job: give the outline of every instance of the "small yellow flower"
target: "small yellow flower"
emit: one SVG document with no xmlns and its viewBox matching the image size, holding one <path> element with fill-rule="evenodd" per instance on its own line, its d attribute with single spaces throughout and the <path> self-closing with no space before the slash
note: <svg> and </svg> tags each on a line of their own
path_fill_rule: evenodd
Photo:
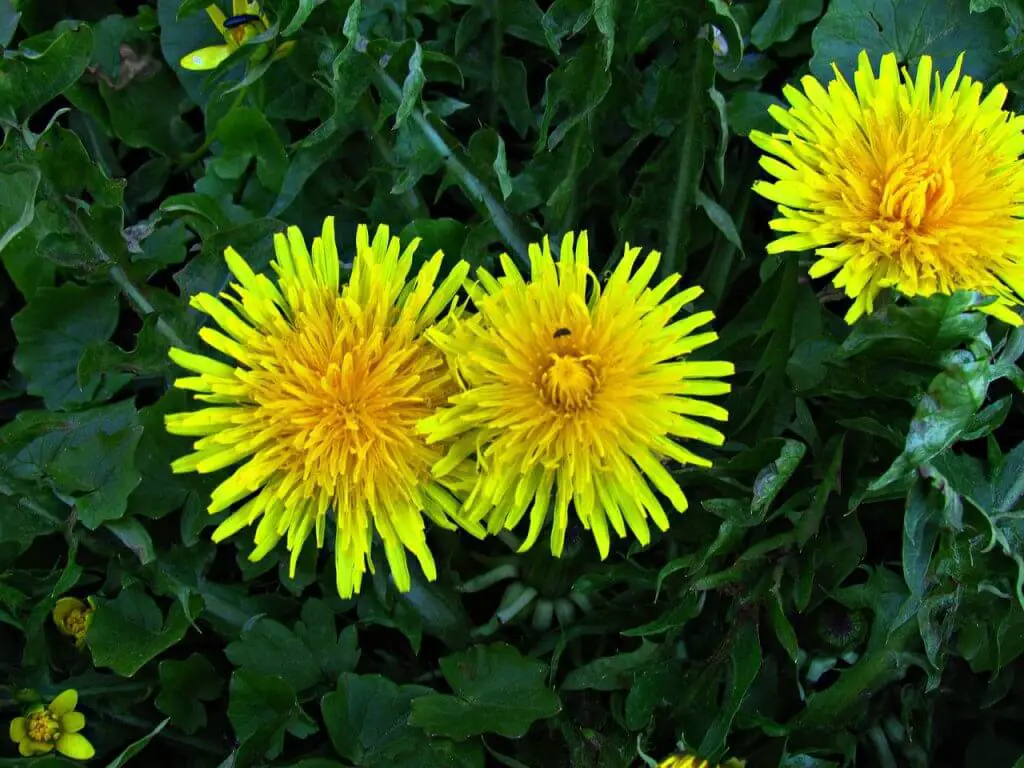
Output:
<svg viewBox="0 0 1024 768">
<path fill-rule="evenodd" d="M 657 768 L 716 768 L 715 764 L 710 763 L 710 762 L 688 754 L 678 754 L 668 758 L 659 764 Z M 744 768 L 746 762 L 736 759 L 731 759 L 723 763 L 719 764 L 717 768 Z"/>
<path fill-rule="evenodd" d="M 1002 109 L 1008 94 L 1006 86 L 997 84 L 983 99 L 983 84 L 961 76 L 962 56 L 944 79 L 934 72 L 931 57 L 921 55 L 915 76 L 899 68 L 894 53 L 883 56 L 877 76 L 866 53 L 861 53 L 852 89 L 837 68 L 827 88 L 810 76 L 802 77 L 803 92 L 792 86 L 783 90 L 791 108 L 773 107 L 769 111 L 784 131 L 777 133 L 750 132 L 750 139 L 765 152 L 760 164 L 776 180 L 755 183 L 755 191 L 778 205 L 778 216 L 769 225 L 783 235 L 768 245 L 767 252 L 813 251 L 817 257 L 808 274 L 815 278 L 835 273 L 832 282 L 854 301 L 845 318 L 850 324 L 873 309 L 875 297 L 889 287 L 909 297 L 970 290 L 997 298 L 983 310 L 1015 326 L 1022 322 L 1014 309 L 1024 303 L 1024 133 L 1024 118 Z"/>
<path fill-rule="evenodd" d="M 75 597 L 65 597 L 58 600 L 52 612 L 52 618 L 59 631 L 65 635 L 74 638 L 76 647 L 81 647 L 84 643 L 94 613 L 94 602 L 90 596 L 87 603 Z"/>
<path fill-rule="evenodd" d="M 232 17 L 228 17 L 215 5 L 208 6 L 205 10 L 215 26 L 224 38 L 225 44 L 204 47 L 186 54 L 179 62 L 184 69 L 195 71 L 203 71 L 215 69 L 246 42 L 267 30 L 271 24 L 258 3 L 251 0 L 232 0 Z M 288 41 L 277 47 L 273 55 L 274 59 L 279 59 L 289 54 L 294 46 L 294 41 Z M 266 46 L 255 55 L 258 60 L 266 55 Z"/>
<path fill-rule="evenodd" d="M 551 520 L 550 550 L 557 557 L 562 555 L 571 510 L 593 536 L 602 559 L 609 554 L 611 530 L 620 538 L 630 532 L 643 546 L 650 542 L 648 518 L 662 531 L 670 526 L 657 490 L 678 513 L 687 509 L 687 499 L 665 462 L 709 468 L 711 462 L 688 447 L 698 442 L 722 446 L 724 434 L 701 421 L 724 422 L 728 412 L 706 398 L 730 392 L 730 385 L 721 379 L 734 373 L 733 363 L 692 358 L 692 353 L 718 339 L 706 326 L 714 319 L 711 311 L 688 313 L 683 308 L 703 294 L 699 286 L 677 291 L 678 273 L 652 285 L 661 254 L 630 247 L 602 287 L 590 268 L 586 233 L 565 235 L 556 263 L 548 240 L 530 245 L 531 277 L 526 281 L 506 255 L 501 258 L 504 276 L 478 270 L 479 285 L 469 287 L 479 315 L 428 331 L 428 336 L 454 364 L 463 391 L 449 398 L 450 405 L 418 424 L 431 445 L 454 441 L 445 458 L 433 466 L 434 477 L 444 478 L 474 453 L 478 470 L 472 492 L 465 503 L 464 516 L 472 523 L 486 522 L 491 533 L 514 528 L 526 516 L 530 522 L 523 552 L 538 540 L 546 521 Z"/>
<path fill-rule="evenodd" d="M 47 753 L 54 750 L 73 759 L 88 760 L 96 754 L 91 743 L 79 733 L 85 726 L 85 716 L 74 711 L 78 700 L 77 690 L 70 689 L 61 693 L 47 706 L 38 703 L 24 715 L 16 718 L 10 722 L 9 733 L 11 740 L 17 744 L 21 755 L 27 757 Z"/>
</svg>

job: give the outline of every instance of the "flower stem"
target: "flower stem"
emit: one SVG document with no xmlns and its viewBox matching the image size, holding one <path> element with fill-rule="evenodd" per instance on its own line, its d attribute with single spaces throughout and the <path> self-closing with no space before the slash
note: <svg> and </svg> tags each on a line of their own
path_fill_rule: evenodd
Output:
<svg viewBox="0 0 1024 768">
<path fill-rule="evenodd" d="M 433 126 L 420 109 L 416 108 L 412 112 L 411 117 L 429 143 L 442 158 L 447 167 L 470 199 L 484 206 L 494 225 L 516 257 L 525 265 L 529 263 L 526 241 L 509 215 L 484 183 L 479 180 L 458 158 L 453 150 Z M 377 62 L 373 62 L 373 73 L 379 87 L 392 98 L 401 103 L 402 91 L 400 87 Z"/>
<path fill-rule="evenodd" d="M 110 277 L 130 302 L 140 316 L 145 317 L 156 312 L 154 307 L 134 284 L 120 266 L 114 266 L 109 271 Z M 158 317 L 155 328 L 162 334 L 174 345 L 178 347 L 187 348 L 185 343 L 164 319 Z"/>
</svg>

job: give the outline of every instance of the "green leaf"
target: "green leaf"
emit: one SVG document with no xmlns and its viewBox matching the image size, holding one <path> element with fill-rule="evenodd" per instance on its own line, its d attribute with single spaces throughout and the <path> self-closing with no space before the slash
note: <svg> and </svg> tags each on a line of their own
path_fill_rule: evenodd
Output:
<svg viewBox="0 0 1024 768">
<path fill-rule="evenodd" d="M 284 37 L 290 37 L 300 30 L 315 9 L 326 2 L 326 0 L 299 0 L 297 8 L 291 20 L 280 34 Z"/>
<path fill-rule="evenodd" d="M 732 645 L 730 657 L 731 663 L 725 698 L 721 704 L 717 716 L 700 743 L 699 754 L 718 755 L 723 751 L 732 723 L 747 693 L 761 669 L 762 655 L 757 625 L 748 623 L 738 629 Z"/>
<path fill-rule="evenodd" d="M 21 13 L 15 10 L 11 0 L 0 0 L 0 47 L 7 47 L 13 38 L 18 26 Z"/>
<path fill-rule="evenodd" d="M 603 39 L 604 49 L 604 69 L 608 70 L 611 64 L 614 48 L 616 29 L 616 12 L 617 0 L 593 0 L 593 13 L 595 23 Z"/>
<path fill-rule="evenodd" d="M 258 759 L 264 755 L 274 758 L 281 752 L 285 729 L 303 738 L 318 729 L 298 703 L 294 689 L 285 681 L 275 676 L 265 675 L 246 669 L 238 669 L 233 673 L 229 687 L 228 717 L 243 749 Z"/>
<path fill-rule="evenodd" d="M 904 518 L 902 552 L 903 574 L 912 597 L 920 599 L 925 595 L 928 587 L 927 575 L 939 533 L 938 521 L 943 505 L 941 496 L 933 492 L 924 480 L 918 480 L 911 489 L 908 495 Z"/>
<path fill-rule="evenodd" d="M 35 196 L 41 177 L 39 169 L 33 165 L 7 164 L 0 173 L 0 253 L 11 240 L 31 223 L 35 214 Z M 33 291 L 28 290 L 19 283 L 18 287 L 26 297 L 31 296 Z"/>
<path fill-rule="evenodd" d="M 918 405 L 909 429 L 903 452 L 882 476 L 869 485 L 869 490 L 877 490 L 898 482 L 910 472 L 933 458 L 957 441 L 985 400 L 989 384 L 989 364 L 987 358 L 976 360 L 970 352 L 960 351 L 951 355 L 945 370 L 934 378 L 926 393 Z"/>
<path fill-rule="evenodd" d="M 414 701 L 411 722 L 430 733 L 444 735 L 459 741 L 483 733 L 495 733 L 510 738 L 522 737 L 534 721 L 554 716 L 562 709 L 558 697 L 546 684 L 548 668 L 545 664 L 522 656 L 515 648 L 502 642 L 486 646 L 477 645 L 465 651 L 441 659 L 441 670 L 455 695 L 430 694 Z"/>
<path fill-rule="evenodd" d="M 68 282 L 58 288 L 43 288 L 37 291 L 25 308 L 15 315 L 12 322 L 19 344 L 14 359 L 15 365 L 27 379 L 29 392 L 43 398 L 48 408 L 55 410 L 74 408 L 111 395 L 130 377 L 123 374 L 105 375 L 97 370 L 80 380 L 77 370 L 87 350 L 107 342 L 117 325 L 119 312 L 118 292 L 115 287 L 107 285 L 79 286 Z"/>
<path fill-rule="evenodd" d="M 237 666 L 265 674 L 278 676 L 299 692 L 312 687 L 320 680 L 320 667 L 309 648 L 286 627 L 268 618 L 261 618 L 243 631 L 240 638 L 226 647 L 225 653 L 229 660 Z"/>
<path fill-rule="evenodd" d="M 116 137 L 131 147 L 150 149 L 166 157 L 174 158 L 183 153 L 192 140 L 193 134 L 182 118 L 182 114 L 190 108 L 191 102 L 170 69 L 161 67 L 142 80 L 133 81 L 128 87 L 116 88 L 101 82 L 100 92 L 110 114 L 110 125 Z"/>
<path fill-rule="evenodd" d="M 824 0 L 770 0 L 768 6 L 753 27 L 750 34 L 751 43 L 763 51 L 778 43 L 791 39 L 801 25 L 817 19 L 821 14 Z"/>
<path fill-rule="evenodd" d="M 882 55 L 893 51 L 900 63 L 909 65 L 913 74 L 921 55 L 932 55 L 936 72 L 949 73 L 961 52 L 965 51 L 964 72 L 984 81 L 1000 64 L 999 52 L 1005 42 L 1005 25 L 998 10 L 972 15 L 966 2 L 955 0 L 833 0 L 815 29 L 812 38 L 814 53 L 810 66 L 812 73 L 826 82 L 832 78 L 831 65 L 834 61 L 851 83 L 860 50 L 866 50 L 876 72 Z"/>
<path fill-rule="evenodd" d="M 796 470 L 806 452 L 807 448 L 805 444 L 799 441 L 786 439 L 784 443 L 778 458 L 760 471 L 754 482 L 753 493 L 751 504 L 751 513 L 757 515 L 764 515 L 767 511 L 778 494 Z"/>
<path fill-rule="evenodd" d="M 251 107 L 235 107 L 217 125 L 217 137 L 224 150 L 211 165 L 226 178 L 240 178 L 245 167 L 251 160 L 255 159 L 257 177 L 268 190 L 276 191 L 280 189 L 288 163 L 287 154 L 277 133 L 260 111 Z"/>
<path fill-rule="evenodd" d="M 148 733 L 131 744 L 126 748 L 112 761 L 107 766 L 107 768 L 122 768 L 133 757 L 140 753 L 168 724 L 171 718 L 167 718 L 160 722 Z"/>
<path fill-rule="evenodd" d="M 125 588 L 114 600 L 107 601 L 98 599 L 94 617 L 87 636 L 87 643 L 92 652 L 95 665 L 109 667 L 123 677 L 132 677 L 148 662 L 180 641 L 191 624 L 180 604 L 175 602 L 165 620 L 161 610 L 140 585 Z"/>
<path fill-rule="evenodd" d="M 75 508 L 78 518 L 86 527 L 94 530 L 105 521 L 117 519 L 124 515 L 128 496 L 139 482 L 140 477 L 134 466 L 134 454 L 141 432 L 133 402 L 127 401 L 74 414 L 63 414 L 38 411 L 21 411 L 15 420 L 0 429 L 0 475 L 47 485 L 64 501 Z"/>
<path fill-rule="evenodd" d="M 430 689 L 414 685 L 399 685 L 379 675 L 358 675 L 346 673 L 339 678 L 336 691 L 325 695 L 321 701 L 323 717 L 332 744 L 340 756 L 359 765 L 371 765 L 385 762 L 401 752 L 411 752 L 425 748 L 427 739 L 421 730 L 409 724 L 413 700 L 430 693 Z"/>
<path fill-rule="evenodd" d="M 320 668 L 324 679 L 334 682 L 342 673 L 354 671 L 360 657 L 357 628 L 353 625 L 346 626 L 339 635 L 336 630 L 335 616 L 326 602 L 314 598 L 304 602 L 301 613 L 301 620 L 295 625 L 295 634 L 308 647 Z"/>
<path fill-rule="evenodd" d="M 418 106 L 426 79 L 422 69 L 423 53 L 422 49 L 417 41 L 408 65 L 408 73 L 403 83 L 401 100 L 395 118 L 395 129 L 400 128 Z"/>
<path fill-rule="evenodd" d="M 644 640 L 637 650 L 596 659 L 572 670 L 566 677 L 561 687 L 561 691 L 576 691 L 587 690 L 608 691 L 629 689 L 636 673 L 654 664 L 661 651 L 659 644 Z"/>
<path fill-rule="evenodd" d="M 89 27 L 81 22 L 68 22 L 51 31 L 22 41 L 19 48 L 6 54 L 0 61 L 0 104 L 21 122 L 62 93 L 79 79 L 90 61 L 93 48 L 93 36 Z"/>
<path fill-rule="evenodd" d="M 147 565 L 156 559 L 156 555 L 151 537 L 149 533 L 138 519 L 126 517 L 118 520 L 113 520 L 106 523 L 105 528 L 112 533 L 130 550 L 135 553 L 142 565 Z"/>
<path fill-rule="evenodd" d="M 727 210 L 719 203 L 698 189 L 695 194 L 695 203 L 704 210 L 710 220 L 736 249 L 743 253 L 743 245 L 735 223 Z"/>
<path fill-rule="evenodd" d="M 204 656 L 198 653 L 194 653 L 183 661 L 171 660 L 159 662 L 160 691 L 153 702 L 157 709 L 168 716 L 174 726 L 187 733 L 193 733 L 206 725 L 207 717 L 203 701 L 216 701 L 221 694 L 223 683 L 216 670 Z"/>
<path fill-rule="evenodd" d="M 513 188 L 512 181 L 508 171 L 505 144 L 502 138 L 498 135 L 497 140 L 497 152 L 492 166 L 496 174 L 503 200 L 507 200 L 512 193 Z"/>
</svg>

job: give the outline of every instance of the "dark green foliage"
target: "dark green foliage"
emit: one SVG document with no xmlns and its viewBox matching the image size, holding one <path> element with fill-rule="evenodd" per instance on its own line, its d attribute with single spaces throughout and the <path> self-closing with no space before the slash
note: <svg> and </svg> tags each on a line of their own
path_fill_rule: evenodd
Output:
<svg viewBox="0 0 1024 768">
<path fill-rule="evenodd" d="M 651 764 L 683 744 L 707 758 L 746 757 L 749 767 L 1024 765 L 1020 720 L 1024 645 L 1024 424 L 1020 401 L 1024 336 L 976 311 L 986 300 L 973 294 L 890 301 L 850 329 L 841 320 L 846 306 L 823 281 L 809 281 L 799 256 L 767 257 L 769 206 L 749 190 L 761 173 L 748 132 L 774 128 L 766 109 L 807 72 L 828 79 L 834 61 L 848 77 L 862 48 L 876 60 L 890 49 L 909 66 L 927 52 L 944 73 L 965 50 L 965 72 L 1022 95 L 1024 6 L 1016 0 L 553 0 L 267 0 L 271 28 L 213 73 L 181 70 L 182 55 L 223 40 L 202 11 L 209 0 L 0 1 L 0 297 L 7 326 L 0 352 L 0 727 L 17 714 L 26 688 L 46 697 L 77 688 L 100 765 L 316 768 L 624 768 Z M 707 289 L 699 307 L 717 312 L 714 358 L 737 363 L 725 446 L 710 452 L 714 470 L 677 470 L 691 507 L 646 548 L 623 540 L 602 563 L 586 530 L 560 562 L 542 549 L 515 557 L 506 541 L 429 532 L 441 576 L 398 595 L 382 561 L 355 600 L 338 600 L 330 558 L 305 552 L 292 578 L 282 552 L 253 565 L 245 533 L 214 548 L 204 507 L 217 478 L 170 473 L 188 443 L 163 431 L 163 416 L 187 407 L 166 357 L 170 343 L 197 348 L 200 319 L 187 298 L 226 286 L 222 249 L 232 244 L 259 270 L 271 259 L 271 235 L 294 223 L 309 236 L 331 214 L 346 258 L 358 222 L 384 223 L 430 252 L 489 266 L 503 249 L 522 262 L 529 242 L 587 228 L 597 275 L 614 266 L 626 241 L 664 252 L 663 268 Z M 97 609 L 83 650 L 55 630 L 49 613 L 62 595 L 95 596 Z M 277 61 L 262 50 L 288 41 L 296 47 Z M 9 742 L 0 765 L 26 765 Z M 32 768 L 71 765 L 45 755 Z"/>
</svg>

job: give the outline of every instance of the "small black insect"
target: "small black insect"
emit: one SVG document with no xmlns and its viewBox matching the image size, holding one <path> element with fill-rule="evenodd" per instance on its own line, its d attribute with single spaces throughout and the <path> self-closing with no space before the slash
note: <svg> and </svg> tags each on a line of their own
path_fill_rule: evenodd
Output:
<svg viewBox="0 0 1024 768">
<path fill-rule="evenodd" d="M 553 333 L 553 338 L 559 338 L 571 335 L 571 329 L 562 327 L 564 328 L 559 328 Z"/>
<path fill-rule="evenodd" d="M 260 22 L 262 21 L 259 15 L 251 14 L 240 14 L 226 18 L 223 24 L 225 29 L 231 29 L 242 26 L 249 23 Z"/>
</svg>

